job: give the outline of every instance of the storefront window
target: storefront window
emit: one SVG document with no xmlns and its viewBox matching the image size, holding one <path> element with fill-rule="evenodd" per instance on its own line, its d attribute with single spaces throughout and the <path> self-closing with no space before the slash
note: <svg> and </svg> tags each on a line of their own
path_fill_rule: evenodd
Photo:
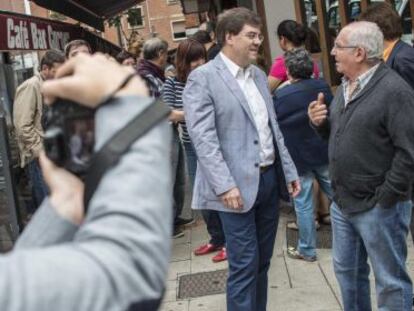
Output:
<svg viewBox="0 0 414 311">
<path fill-rule="evenodd" d="M 10 58 L 15 77 L 15 85 L 20 85 L 24 81 L 33 76 L 33 75 L 37 69 L 37 53 L 33 52 L 24 52 L 18 51 L 16 52 L 10 52 Z"/>
</svg>

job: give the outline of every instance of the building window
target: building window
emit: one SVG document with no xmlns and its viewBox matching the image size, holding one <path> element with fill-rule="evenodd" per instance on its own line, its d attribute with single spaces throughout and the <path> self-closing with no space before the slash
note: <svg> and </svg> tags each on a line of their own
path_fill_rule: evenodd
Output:
<svg viewBox="0 0 414 311">
<path fill-rule="evenodd" d="M 137 6 L 128 10 L 128 17 L 127 15 L 128 27 L 131 28 L 140 28 L 144 27 L 145 23 L 144 22 L 143 7 L 141 6 Z"/>
<path fill-rule="evenodd" d="M 172 21 L 171 24 L 173 39 L 174 40 L 181 40 L 186 38 L 186 27 L 185 20 L 181 20 L 179 21 Z"/>
</svg>

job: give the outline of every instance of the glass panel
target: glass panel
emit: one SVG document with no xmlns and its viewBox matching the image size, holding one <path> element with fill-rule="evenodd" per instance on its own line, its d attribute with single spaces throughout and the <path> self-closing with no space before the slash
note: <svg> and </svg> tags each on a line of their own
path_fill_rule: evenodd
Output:
<svg viewBox="0 0 414 311">
<path fill-rule="evenodd" d="M 349 4 L 350 19 L 354 21 L 355 20 L 356 20 L 359 15 L 361 11 L 360 4 L 360 2 L 354 2 Z"/>
<path fill-rule="evenodd" d="M 173 38 L 176 39 L 183 39 L 187 37 L 186 34 L 186 32 L 185 21 L 179 21 L 175 22 L 172 22 L 173 34 Z"/>
<path fill-rule="evenodd" d="M 304 2 L 307 25 L 310 27 L 314 25 L 316 25 L 315 24 L 317 20 L 316 8 L 315 1 L 313 0 L 303 0 Z"/>
<path fill-rule="evenodd" d="M 129 10 L 128 21 L 129 25 L 132 27 L 139 27 L 144 25 L 144 22 L 142 12 L 142 7 L 137 7 Z"/>
<path fill-rule="evenodd" d="M 395 2 L 395 8 L 398 12 L 399 10 L 400 9 L 402 4 L 403 4 L 403 0 L 394 0 Z"/>
<path fill-rule="evenodd" d="M 33 58 L 33 52 L 21 52 L 17 51 L 15 52 L 11 51 L 10 54 L 10 59 L 12 63 L 12 67 L 15 75 L 15 81 L 17 86 L 27 79 L 33 76 L 35 70 L 34 65 L 35 67 L 35 61 Z"/>
</svg>

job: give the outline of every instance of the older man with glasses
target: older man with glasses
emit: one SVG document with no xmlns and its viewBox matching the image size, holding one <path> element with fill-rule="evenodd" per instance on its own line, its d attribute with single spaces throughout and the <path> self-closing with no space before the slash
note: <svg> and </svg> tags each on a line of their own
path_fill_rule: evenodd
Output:
<svg viewBox="0 0 414 311">
<path fill-rule="evenodd" d="M 357 22 L 344 27 L 338 36 L 331 54 L 335 57 L 337 70 L 345 76 L 328 111 L 321 99 L 310 104 L 308 113 L 312 123 L 321 135 L 329 139 L 329 148 L 330 172 L 334 194 L 334 200 L 331 210 L 333 237 L 333 261 L 335 273 L 340 286 L 345 311 L 356 310 L 372 311 L 369 278 L 370 269 L 367 261 L 370 260 L 375 279 L 378 309 L 390 311 L 407 311 L 412 309 L 412 283 L 406 269 L 407 246 L 406 241 L 411 215 L 411 187 L 414 173 L 414 93 L 410 86 L 396 73 L 382 62 L 383 46 L 383 35 L 376 24 L 369 22 Z"/>
</svg>

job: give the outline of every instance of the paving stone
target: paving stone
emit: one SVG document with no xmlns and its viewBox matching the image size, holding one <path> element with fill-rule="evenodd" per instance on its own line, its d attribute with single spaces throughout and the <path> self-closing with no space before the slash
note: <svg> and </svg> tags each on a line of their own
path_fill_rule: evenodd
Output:
<svg viewBox="0 0 414 311">
<path fill-rule="evenodd" d="M 187 300 L 182 300 L 184 301 L 171 302 L 167 302 L 163 303 L 160 309 L 160 311 L 189 311 L 189 301 Z"/>
<path fill-rule="evenodd" d="M 308 263 L 298 260 L 293 260 L 286 257 L 286 238 L 285 223 L 294 217 L 293 209 L 287 207 L 283 207 L 281 214 L 274 252 L 269 273 L 269 291 L 268 311 L 341 311 L 341 297 L 338 285 L 333 270 L 331 249 L 318 249 L 318 263 Z M 227 262 L 215 264 L 210 261 L 214 254 L 203 256 L 193 256 L 192 251 L 201 244 L 208 242 L 209 237 L 204 224 L 198 224 L 188 229 L 184 238 L 173 240 L 174 250 L 167 285 L 167 290 L 161 311 L 222 311 L 226 310 L 225 294 L 207 296 L 185 300 L 176 301 L 178 284 L 177 277 L 186 274 L 218 270 L 227 268 Z M 408 258 L 407 267 L 414 277 L 414 246 L 409 236 L 408 243 Z M 373 276 L 370 276 L 371 283 L 373 310 L 377 310 L 375 303 L 375 296 Z"/>
<path fill-rule="evenodd" d="M 292 259 L 285 255 L 288 274 L 292 283 L 292 288 L 313 286 L 326 284 L 326 281 L 322 274 L 317 262 L 307 262 L 302 260 Z"/>
<path fill-rule="evenodd" d="M 191 273 L 195 273 L 211 271 L 225 269 L 229 266 L 227 261 L 223 261 L 218 263 L 214 263 L 212 262 L 212 258 L 217 253 L 213 253 L 211 254 L 200 256 L 196 256 L 192 253 L 191 266 Z"/>
<path fill-rule="evenodd" d="M 225 294 L 220 294 L 222 295 L 214 295 L 191 299 L 189 303 L 189 310 L 196 311 L 226 311 L 226 298 Z"/>
<path fill-rule="evenodd" d="M 178 288 L 177 282 L 179 281 L 175 280 L 171 280 L 166 282 L 166 290 L 163 301 L 166 302 L 173 302 L 177 300 L 177 286 Z"/>
<path fill-rule="evenodd" d="M 291 287 L 289 277 L 286 269 L 284 256 L 283 255 L 274 255 L 271 262 L 271 266 L 270 271 L 268 275 L 268 280 L 269 288 L 275 289 L 280 288 L 289 288 Z"/>
<path fill-rule="evenodd" d="M 172 253 L 170 261 L 172 262 L 179 261 L 190 260 L 191 256 L 191 245 L 188 243 L 184 243 L 182 244 L 178 244 L 173 247 Z"/>
<path fill-rule="evenodd" d="M 200 225 L 194 226 L 191 231 L 191 242 L 194 249 L 200 245 L 208 242 L 210 238 L 208 233 L 206 229 L 204 224 L 200 222 Z"/>
<path fill-rule="evenodd" d="M 170 263 L 168 274 L 168 280 L 177 280 L 177 278 L 179 275 L 186 274 L 190 273 L 191 268 L 191 264 L 190 260 L 185 260 L 187 261 L 179 261 Z"/>
<path fill-rule="evenodd" d="M 273 257 L 283 254 L 284 249 L 286 249 L 286 235 L 283 228 L 285 228 L 286 224 L 286 222 L 283 218 L 279 220 L 278 229 L 276 236 L 275 246 L 274 250 Z"/>
<path fill-rule="evenodd" d="M 191 231 L 190 229 L 186 229 L 185 231 L 184 229 L 184 236 L 179 238 L 172 239 L 173 243 L 173 246 L 183 244 L 190 244 L 191 238 Z"/>
<path fill-rule="evenodd" d="M 312 286 L 292 288 L 274 289 L 269 289 L 268 302 L 268 311 L 327 311 L 340 310 L 340 307 L 329 287 L 325 283 L 317 286 Z"/>
</svg>

